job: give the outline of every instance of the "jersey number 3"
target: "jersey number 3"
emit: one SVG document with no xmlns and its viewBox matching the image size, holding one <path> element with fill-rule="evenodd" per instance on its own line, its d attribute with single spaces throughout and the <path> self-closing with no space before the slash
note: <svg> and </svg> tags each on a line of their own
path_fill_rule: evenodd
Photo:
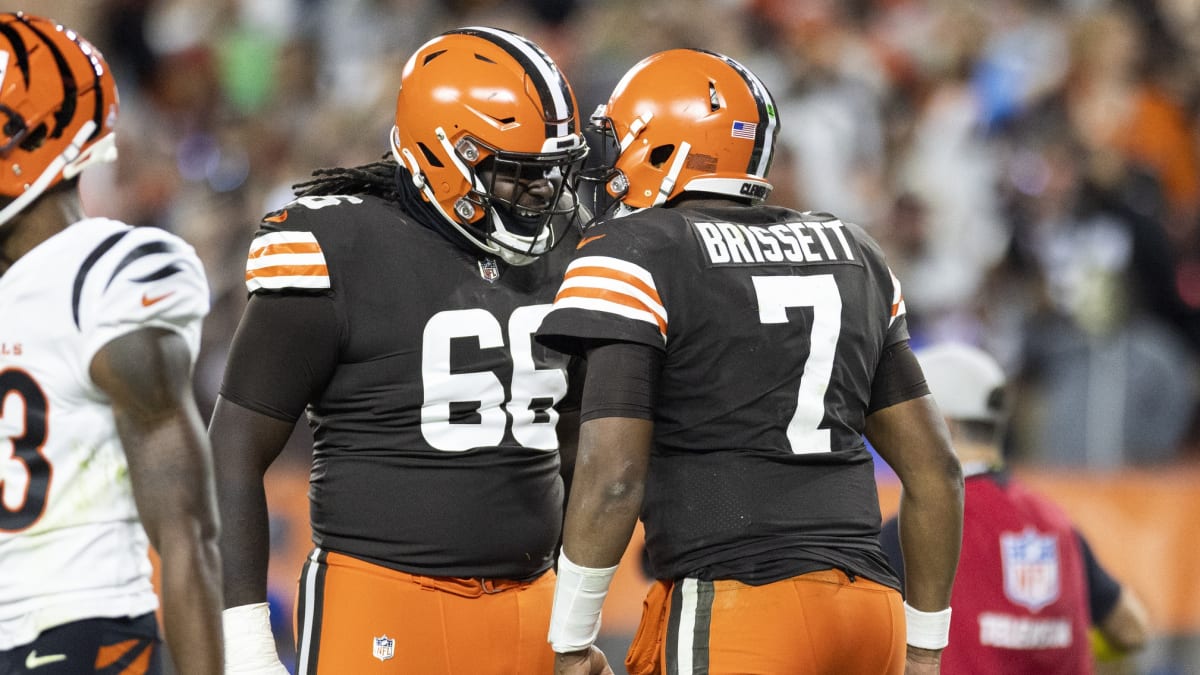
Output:
<svg viewBox="0 0 1200 675">
<path fill-rule="evenodd" d="M 794 454 L 802 454 L 832 451 L 830 431 L 819 427 L 825 415 L 825 395 L 831 379 L 835 354 L 841 327 L 842 300 L 834 276 L 827 274 L 808 276 L 756 276 L 752 278 L 759 307 L 759 320 L 765 324 L 788 323 L 787 308 L 792 307 L 813 307 L 813 318 L 810 337 L 810 353 L 801 376 L 796 409 L 787 427 L 787 439 Z"/>
<path fill-rule="evenodd" d="M 19 370 L 0 371 L 0 531 L 18 531 L 27 528 L 41 516 L 45 506 L 50 478 L 50 465 L 41 452 L 47 436 L 46 420 L 47 401 L 43 392 L 29 375 Z"/>
</svg>

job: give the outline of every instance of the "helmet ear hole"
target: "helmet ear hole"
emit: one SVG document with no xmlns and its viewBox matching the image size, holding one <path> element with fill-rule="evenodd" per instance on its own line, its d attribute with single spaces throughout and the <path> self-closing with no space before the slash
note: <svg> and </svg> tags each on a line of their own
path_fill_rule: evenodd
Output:
<svg viewBox="0 0 1200 675">
<path fill-rule="evenodd" d="M 659 169 L 671 156 L 675 150 L 675 145 L 671 144 L 669 145 L 663 145 L 655 147 L 649 154 L 649 161 L 652 166 Z"/>
<path fill-rule="evenodd" d="M 427 162 L 434 167 L 443 168 L 443 164 L 437 157 L 424 143 L 418 142 L 417 144 Z"/>
<path fill-rule="evenodd" d="M 12 138 L 26 129 L 25 125 L 22 119 L 15 115 L 11 115 L 3 127 L 3 133 L 6 138 Z"/>
<path fill-rule="evenodd" d="M 33 151 L 40 147 L 45 140 L 47 135 L 47 127 L 44 123 L 30 131 L 20 143 L 20 149 L 27 151 Z"/>
</svg>

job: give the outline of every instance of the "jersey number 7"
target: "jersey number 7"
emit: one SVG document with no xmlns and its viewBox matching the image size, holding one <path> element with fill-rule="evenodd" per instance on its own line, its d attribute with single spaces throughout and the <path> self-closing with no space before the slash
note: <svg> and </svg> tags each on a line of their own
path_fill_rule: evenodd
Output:
<svg viewBox="0 0 1200 675">
<path fill-rule="evenodd" d="M 756 276 L 752 277 L 759 308 L 759 320 L 765 324 L 788 323 L 787 307 L 813 307 L 813 319 L 809 338 L 810 352 L 801 374 L 796 409 L 787 427 L 787 438 L 793 453 L 802 454 L 832 451 L 830 431 L 819 427 L 825 415 L 825 396 L 832 374 L 833 364 L 841 327 L 842 299 L 833 275 L 823 274 L 808 276 Z"/>
</svg>

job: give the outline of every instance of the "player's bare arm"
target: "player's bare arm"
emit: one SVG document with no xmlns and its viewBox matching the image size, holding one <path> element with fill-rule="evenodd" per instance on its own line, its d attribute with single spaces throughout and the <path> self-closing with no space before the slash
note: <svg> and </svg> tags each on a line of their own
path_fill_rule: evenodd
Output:
<svg viewBox="0 0 1200 675">
<path fill-rule="evenodd" d="M 564 526 L 564 551 L 571 561 L 586 567 L 608 567 L 618 563 L 632 535 L 641 507 L 652 437 L 653 424 L 648 420 L 612 417 L 589 420 L 582 425 L 573 492 L 569 501 Z"/>
<path fill-rule="evenodd" d="M 611 417 L 590 420 L 582 425 L 575 475 L 564 524 L 563 557 L 582 568 L 599 569 L 617 566 L 629 542 L 641 508 L 650 453 L 653 425 L 649 420 Z M 554 671 L 559 675 L 600 675 L 611 672 L 602 653 L 593 645 L 585 649 L 557 654 Z"/>
<path fill-rule="evenodd" d="M 184 338 L 165 329 L 146 328 L 118 337 L 99 350 L 91 363 L 90 374 L 96 385 L 110 397 L 117 428 L 124 447 L 139 515 L 149 538 L 160 557 L 164 631 L 179 673 L 220 673 L 223 668 L 221 626 L 217 618 L 222 605 L 219 555 L 217 547 L 218 525 L 213 489 L 211 458 L 202 423 L 191 392 L 189 351 Z"/>
<path fill-rule="evenodd" d="M 900 507 L 900 536 L 906 571 L 906 602 L 914 609 L 925 612 L 935 612 L 948 607 L 961 545 L 963 508 L 963 478 L 960 464 L 954 454 L 944 422 L 931 396 L 926 395 L 878 410 L 866 419 L 866 436 L 899 477 L 903 486 Z M 908 672 L 926 672 L 917 664 L 932 665 L 936 673 L 937 650 L 918 649 L 909 645 Z"/>
</svg>

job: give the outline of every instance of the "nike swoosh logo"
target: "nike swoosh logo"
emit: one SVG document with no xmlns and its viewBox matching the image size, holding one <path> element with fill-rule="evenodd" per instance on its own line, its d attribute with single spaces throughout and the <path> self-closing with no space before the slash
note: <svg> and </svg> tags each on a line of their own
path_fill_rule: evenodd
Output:
<svg viewBox="0 0 1200 675">
<path fill-rule="evenodd" d="M 277 214 L 263 218 L 264 222 L 276 223 L 276 224 L 285 222 L 288 217 L 288 212 L 289 211 L 285 210 Z"/>
<path fill-rule="evenodd" d="M 576 248 L 577 250 L 583 248 L 587 244 L 591 242 L 605 237 L 607 234 L 599 234 L 581 239 Z"/>
<path fill-rule="evenodd" d="M 161 301 L 174 294 L 176 291 L 171 291 L 161 295 L 152 297 L 145 294 L 144 293 L 141 299 L 141 303 L 143 307 L 149 307 Z"/>
<path fill-rule="evenodd" d="M 32 670 L 44 665 L 64 661 L 68 658 L 63 654 L 50 654 L 42 656 L 38 656 L 35 649 L 28 654 L 24 665 L 27 670 Z"/>
</svg>

